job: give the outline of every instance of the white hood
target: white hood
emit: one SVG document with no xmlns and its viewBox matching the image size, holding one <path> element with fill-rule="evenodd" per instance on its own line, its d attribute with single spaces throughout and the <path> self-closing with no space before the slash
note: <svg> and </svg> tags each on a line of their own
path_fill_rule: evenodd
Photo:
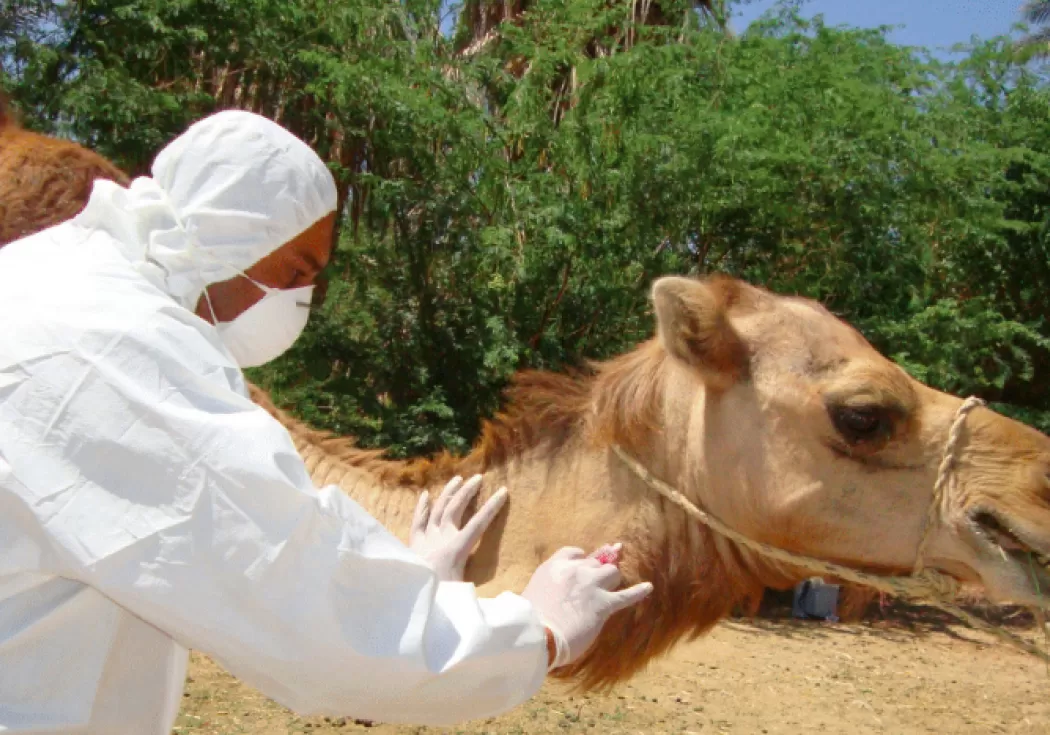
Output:
<svg viewBox="0 0 1050 735">
<path fill-rule="evenodd" d="M 72 222 L 76 226 L 107 232 L 118 242 L 124 255 L 147 277 L 186 308 L 193 309 L 204 287 L 241 273 L 336 209 L 337 193 L 332 174 L 311 148 L 286 130 L 266 118 L 244 111 L 223 111 L 199 121 L 161 151 L 152 165 L 152 177 L 136 178 L 127 189 L 105 180 L 96 181 L 89 203 Z"/>
</svg>

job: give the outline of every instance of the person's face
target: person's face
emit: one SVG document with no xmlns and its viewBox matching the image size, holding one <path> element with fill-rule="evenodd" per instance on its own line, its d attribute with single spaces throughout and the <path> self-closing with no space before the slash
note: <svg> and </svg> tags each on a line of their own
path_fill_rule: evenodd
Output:
<svg viewBox="0 0 1050 735">
<path fill-rule="evenodd" d="M 248 278 L 238 276 L 206 287 L 208 299 L 202 293 L 195 310 L 196 314 L 210 323 L 231 321 L 259 301 L 265 293 L 251 281 L 278 289 L 288 289 L 304 287 L 313 284 L 320 271 L 327 265 L 332 247 L 335 213 L 331 213 L 245 271 Z"/>
</svg>

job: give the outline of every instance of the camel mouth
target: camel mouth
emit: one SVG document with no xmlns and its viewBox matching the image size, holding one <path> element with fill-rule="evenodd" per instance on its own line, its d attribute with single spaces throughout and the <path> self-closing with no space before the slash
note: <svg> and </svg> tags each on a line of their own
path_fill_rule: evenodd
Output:
<svg viewBox="0 0 1050 735">
<path fill-rule="evenodd" d="M 1036 599 L 1043 606 L 1050 606 L 1050 553 L 1046 544 L 1039 544 L 1030 540 L 1019 530 L 1000 515 L 990 510 L 980 509 L 970 513 L 970 522 L 977 538 L 986 552 L 994 561 L 1009 564 L 1011 576 L 1023 575 L 1026 587 L 1025 596 Z"/>
</svg>

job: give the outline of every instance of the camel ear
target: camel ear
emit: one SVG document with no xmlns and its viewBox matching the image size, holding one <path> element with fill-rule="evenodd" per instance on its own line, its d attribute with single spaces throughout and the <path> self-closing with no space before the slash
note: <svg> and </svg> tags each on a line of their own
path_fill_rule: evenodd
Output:
<svg viewBox="0 0 1050 735">
<path fill-rule="evenodd" d="M 703 281 L 671 276 L 658 279 L 653 285 L 652 294 L 658 325 L 657 329 L 660 342 L 667 352 L 675 358 L 697 369 L 710 387 L 720 390 L 726 390 L 746 375 L 748 367 L 748 352 L 745 343 L 729 321 L 728 309 L 742 285 L 732 279 L 722 278 Z"/>
</svg>

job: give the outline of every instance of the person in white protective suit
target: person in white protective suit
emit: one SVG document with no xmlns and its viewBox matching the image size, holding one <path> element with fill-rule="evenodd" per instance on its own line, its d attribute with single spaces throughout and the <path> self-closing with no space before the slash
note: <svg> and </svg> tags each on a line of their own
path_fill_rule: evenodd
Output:
<svg viewBox="0 0 1050 735">
<path fill-rule="evenodd" d="M 149 177 L 137 178 L 127 189 L 99 180 L 84 211 L 72 220 L 7 245 L 0 257 L 0 733 L 169 734 L 180 705 L 190 647 L 209 654 L 239 678 L 300 714 L 360 717 L 392 723 L 442 725 L 499 714 L 532 697 L 550 670 L 575 660 L 591 645 L 608 616 L 643 599 L 652 589 L 647 583 L 619 591 L 619 568 L 579 549 L 562 549 L 538 568 L 523 593 L 484 599 L 462 577 L 464 560 L 507 496 L 503 488 L 461 529 L 460 520 L 481 479 L 453 480 L 433 505 L 422 495 L 407 547 L 336 487 L 315 488 L 284 427 L 249 399 L 241 368 L 267 362 L 289 349 L 307 323 L 313 279 L 329 259 L 337 197 L 332 176 L 309 147 L 276 124 L 247 112 L 221 112 L 197 123 L 158 154 Z"/>
</svg>

